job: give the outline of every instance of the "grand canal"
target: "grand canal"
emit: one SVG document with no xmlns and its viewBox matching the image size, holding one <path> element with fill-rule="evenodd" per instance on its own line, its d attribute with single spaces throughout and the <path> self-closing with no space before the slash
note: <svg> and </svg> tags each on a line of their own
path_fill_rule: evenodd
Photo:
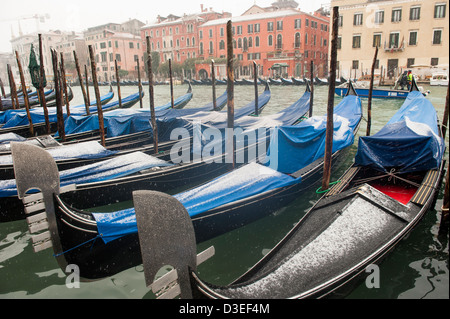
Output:
<svg viewBox="0 0 450 319">
<path fill-rule="evenodd" d="M 32 252 L 30 236 L 24 220 L 0 224 L 0 298 L 153 298 L 155 297 L 145 285 L 143 270 L 141 265 L 105 279 L 93 282 L 82 282 L 79 288 L 69 289 L 66 285 L 66 279 L 56 262 L 50 249 L 36 254 Z M 435 207 L 427 213 L 425 217 L 409 236 L 384 260 L 380 267 L 380 288 L 368 289 L 363 281 L 346 298 L 353 299 L 366 298 L 370 299 L 427 298 L 449 298 L 449 272 L 448 229 L 440 230 L 443 189 L 442 185 Z M 198 245 L 198 250 L 201 251 L 213 245 L 216 251 L 215 256 L 199 267 L 199 275 L 205 280 L 215 284 L 227 284 L 242 274 L 276 244 L 303 215 L 320 196 L 313 190 L 309 193 L 299 195 L 298 199 L 290 205 L 258 221 Z M 296 101 L 304 91 L 304 86 L 273 86 L 272 97 L 261 116 L 272 114 Z M 385 100 L 379 99 L 372 102 L 372 134 L 378 131 L 402 105 L 402 100 Z M 212 100 L 211 86 L 193 86 L 193 98 L 186 108 L 202 106 Z M 426 97 L 434 104 L 440 118 L 443 116 L 447 87 L 424 87 L 432 92 Z M 328 91 L 328 87 L 316 86 L 314 93 L 314 115 L 325 115 Z M 235 86 L 235 107 L 244 106 L 254 98 L 253 88 L 249 86 Z M 170 99 L 169 85 L 155 86 L 155 105 L 166 104 Z M 332 179 L 337 179 L 340 175 L 351 163 L 357 147 L 357 138 L 344 164 L 333 173 Z M 80 88 L 76 85 L 73 89 L 75 96 L 70 105 L 83 104 Z M 137 91 L 137 87 L 121 86 L 122 98 Z M 174 90 L 175 97 L 186 93 L 187 85 L 175 85 Z M 143 108 L 149 108 L 148 86 L 144 86 Z M 131 203 L 124 203 L 106 209 L 114 209 L 131 205 Z M 363 120 L 359 135 L 364 135 L 366 122 Z M 363 99 L 364 116 L 367 114 L 367 99 Z M 225 90 L 225 86 L 217 86 L 217 96 Z M 448 161 L 448 133 L 446 140 L 447 150 L 446 157 Z M 102 95 L 109 87 L 100 87 Z M 335 104 L 342 99 L 336 96 Z M 138 103 L 133 108 L 140 108 Z"/>
</svg>

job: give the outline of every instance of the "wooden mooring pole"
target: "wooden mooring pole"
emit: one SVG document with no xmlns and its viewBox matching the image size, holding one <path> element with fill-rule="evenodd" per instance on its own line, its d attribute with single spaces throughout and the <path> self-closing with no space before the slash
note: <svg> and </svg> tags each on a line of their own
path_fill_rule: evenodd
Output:
<svg viewBox="0 0 450 319">
<path fill-rule="evenodd" d="M 142 86 L 140 70 L 140 66 L 139 59 L 136 59 L 137 65 L 138 78 L 138 82 L 139 96 L 140 108 L 143 108 L 142 95 Z"/>
<path fill-rule="evenodd" d="M 171 105 L 172 110 L 174 107 L 174 100 L 173 83 L 172 66 L 172 59 L 169 59 L 169 77 L 170 87 Z"/>
<path fill-rule="evenodd" d="M 86 113 L 88 115 L 90 115 L 90 111 L 89 106 L 90 106 L 90 102 L 87 97 L 85 88 L 83 82 L 82 76 L 79 63 L 78 60 L 77 55 L 75 51 L 73 51 L 74 58 L 77 71 L 80 85 L 83 97 L 85 103 Z"/>
<path fill-rule="evenodd" d="M 228 96 L 227 105 L 227 129 L 226 139 L 228 147 L 227 149 L 228 151 L 226 155 L 227 163 L 232 163 L 234 169 L 235 165 L 235 158 L 234 151 L 235 153 L 234 134 L 234 73 L 233 44 L 232 23 L 230 19 L 227 23 L 227 98 Z"/>
<path fill-rule="evenodd" d="M 56 51 L 53 48 L 51 51 L 54 76 L 54 80 L 56 100 L 55 99 L 56 104 L 57 114 L 57 128 L 60 139 L 65 143 L 66 137 L 65 138 L 64 120 L 62 106 L 61 83 L 60 80 L 60 71 L 58 67 L 58 56 Z"/>
<path fill-rule="evenodd" d="M 10 96 L 12 104 L 12 108 L 15 109 L 19 108 L 20 106 L 18 99 L 17 92 L 17 90 L 13 74 L 11 68 L 11 67 L 8 63 L 7 65 L 7 69 L 10 87 Z"/>
<path fill-rule="evenodd" d="M 95 58 L 92 46 L 90 44 L 89 47 L 89 52 L 91 64 L 92 77 L 96 99 L 97 108 L 97 112 L 99 124 L 99 128 L 102 146 L 106 146 L 105 134 L 103 116 L 103 112 L 98 85 L 97 79 L 96 66 Z"/>
<path fill-rule="evenodd" d="M 158 131 L 155 112 L 153 82 L 152 63 L 151 56 L 150 37 L 148 36 L 146 37 L 147 51 L 147 68 L 149 84 L 149 98 L 150 102 L 151 120 L 152 127 L 153 131 L 154 153 L 158 155 Z"/>
<path fill-rule="evenodd" d="M 43 108 L 46 126 L 46 133 L 49 134 L 51 133 L 49 117 L 44 90 L 44 82 L 45 78 L 44 65 L 43 48 L 42 43 L 42 35 L 40 34 L 38 35 L 39 45 L 39 52 L 40 70 L 40 74 L 39 85 L 38 94 L 42 108 Z"/>
<path fill-rule="evenodd" d="M 85 73 L 86 92 L 87 98 L 89 105 L 91 104 L 90 94 L 89 87 L 88 70 L 86 65 L 84 65 Z"/>
<path fill-rule="evenodd" d="M 66 107 L 66 112 L 67 116 L 70 116 L 70 107 L 68 95 L 67 84 L 65 73 L 65 67 L 63 54 L 61 51 L 60 56 L 60 63 L 61 75 L 62 87 L 64 94 L 64 103 Z"/>
<path fill-rule="evenodd" d="M 259 116 L 259 111 L 258 90 L 258 85 L 257 80 L 258 82 L 257 73 L 257 65 L 255 61 L 253 61 L 253 65 L 254 81 L 254 85 L 255 103 L 255 116 Z"/>
<path fill-rule="evenodd" d="M 216 92 L 215 81 L 216 83 L 215 76 L 215 64 L 214 60 L 211 60 L 211 69 L 212 87 L 212 92 L 213 106 L 213 110 L 217 110 L 216 96 Z"/>
<path fill-rule="evenodd" d="M 314 63 L 312 60 L 310 63 L 310 102 L 309 117 L 312 117 L 313 115 L 313 110 L 314 92 Z"/>
<path fill-rule="evenodd" d="M 115 72 L 117 85 L 118 99 L 119 104 L 119 108 L 122 108 L 121 91 L 120 85 L 120 81 L 118 69 L 117 60 L 115 60 Z"/>
<path fill-rule="evenodd" d="M 26 110 L 27 116 L 29 123 L 29 127 L 30 135 L 34 137 L 34 128 L 31 116 L 29 103 L 28 92 L 27 94 L 26 84 L 24 76 L 22 67 L 19 56 L 18 51 L 15 51 L 16 59 L 19 71 L 20 78 L 23 96 L 23 98 Z"/>
<path fill-rule="evenodd" d="M 375 68 L 378 52 L 378 45 L 375 50 L 375 53 L 371 69 L 371 74 L 369 91 L 368 102 L 367 127 L 366 134 L 366 136 L 370 136 L 371 126 L 371 114 L 372 98 L 373 92 L 374 78 L 374 74 Z"/>
<path fill-rule="evenodd" d="M 333 139 L 334 125 L 333 121 L 335 88 L 336 76 L 337 52 L 338 27 L 339 11 L 339 7 L 333 7 L 332 26 L 331 54 L 330 69 L 330 79 L 328 95 L 327 115 L 326 136 L 326 140 L 324 160 L 324 171 L 322 185 L 322 191 L 328 190 L 330 181 Z"/>
</svg>

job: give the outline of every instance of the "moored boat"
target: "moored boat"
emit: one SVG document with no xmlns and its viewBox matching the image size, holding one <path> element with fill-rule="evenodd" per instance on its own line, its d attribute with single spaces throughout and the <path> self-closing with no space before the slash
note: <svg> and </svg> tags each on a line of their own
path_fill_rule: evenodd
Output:
<svg viewBox="0 0 450 319">
<path fill-rule="evenodd" d="M 248 271 L 228 286 L 218 286 L 207 283 L 194 270 L 196 265 L 189 264 L 190 269 L 175 256 L 171 260 L 177 269 L 163 278 L 172 285 L 177 281 L 173 276 L 175 272 L 188 274 L 191 283 L 189 287 L 180 282 L 178 287 L 187 296 L 221 299 L 236 298 L 246 299 L 283 298 L 320 298 L 345 295 L 367 270 L 371 270 L 411 232 L 434 202 L 443 176 L 445 143 L 441 136 L 434 107 L 416 89 L 409 94 L 402 107 L 382 129 L 374 135 L 360 138 L 354 164 L 340 177 L 340 182 L 331 188 L 307 213 L 276 246 Z M 153 215 L 141 203 L 152 202 L 158 197 L 153 194 L 139 192 L 135 196 L 136 213 L 142 226 L 138 225 L 139 231 L 147 231 L 151 228 L 142 218 L 154 223 Z M 185 221 L 176 226 L 185 237 L 192 232 L 187 224 L 182 207 L 169 203 L 182 216 L 171 220 Z M 153 280 L 148 277 L 164 258 L 164 256 L 145 270 L 148 284 Z M 151 264 L 152 251 L 143 248 L 144 267 Z M 140 238 L 142 247 L 143 243 L 147 244 L 147 237 L 143 234 Z M 166 285 L 156 282 L 154 286 L 160 288 Z M 160 230 L 165 228 L 158 223 Z"/>
</svg>

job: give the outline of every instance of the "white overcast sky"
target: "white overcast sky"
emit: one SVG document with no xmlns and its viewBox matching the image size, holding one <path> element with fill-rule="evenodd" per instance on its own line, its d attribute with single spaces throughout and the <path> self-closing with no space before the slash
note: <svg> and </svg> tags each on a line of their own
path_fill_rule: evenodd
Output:
<svg viewBox="0 0 450 319">
<path fill-rule="evenodd" d="M 157 15 L 166 16 L 170 14 L 180 15 L 200 12 L 200 3 L 206 8 L 212 7 L 214 11 L 219 12 L 223 11 L 230 12 L 235 16 L 239 16 L 254 4 L 264 7 L 268 6 L 276 0 L 143 0 L 15 0 L 2 0 L 0 14 L 0 52 L 11 52 L 10 38 L 12 32 L 16 37 L 19 32 L 19 23 L 24 34 L 39 31 L 58 30 L 80 32 L 90 27 L 108 23 L 120 23 L 135 18 L 145 23 L 154 21 Z M 320 7 L 323 2 L 312 0 L 296 0 L 299 4 L 298 8 L 305 12 L 312 12 Z M 43 24 L 32 17 L 36 15 L 49 17 Z M 324 0 L 323 3 L 329 3 L 329 0 Z"/>
</svg>

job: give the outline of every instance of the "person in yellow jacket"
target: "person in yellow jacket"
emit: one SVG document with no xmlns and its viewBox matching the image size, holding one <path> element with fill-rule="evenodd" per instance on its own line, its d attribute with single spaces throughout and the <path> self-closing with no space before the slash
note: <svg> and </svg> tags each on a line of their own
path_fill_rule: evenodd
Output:
<svg viewBox="0 0 450 319">
<path fill-rule="evenodd" d="M 410 89 L 412 84 L 413 76 L 411 71 L 408 71 L 407 78 L 407 82 L 408 92 Z"/>
</svg>

